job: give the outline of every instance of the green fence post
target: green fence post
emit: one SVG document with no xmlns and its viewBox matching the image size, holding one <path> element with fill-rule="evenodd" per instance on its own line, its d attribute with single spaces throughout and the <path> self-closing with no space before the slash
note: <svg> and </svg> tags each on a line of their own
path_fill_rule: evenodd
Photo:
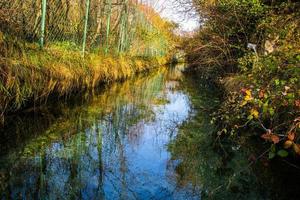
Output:
<svg viewBox="0 0 300 200">
<path fill-rule="evenodd" d="M 110 26 L 111 15 L 112 9 L 112 0 L 109 0 L 109 4 L 107 5 L 109 5 L 107 19 L 107 23 L 106 28 L 107 26 L 106 30 L 107 28 L 106 33 L 106 43 L 105 54 L 107 54 L 109 49 L 109 42 Z"/>
<path fill-rule="evenodd" d="M 89 13 L 90 5 L 90 0 L 86 0 L 86 8 L 85 21 L 84 30 L 83 39 L 82 54 L 84 57 L 86 45 L 87 34 L 88 24 Z"/>
<path fill-rule="evenodd" d="M 42 0 L 42 12 L 41 27 L 41 34 L 40 43 L 40 47 L 42 48 L 44 47 L 45 33 L 45 28 L 46 12 L 47 4 L 47 0 Z"/>
</svg>

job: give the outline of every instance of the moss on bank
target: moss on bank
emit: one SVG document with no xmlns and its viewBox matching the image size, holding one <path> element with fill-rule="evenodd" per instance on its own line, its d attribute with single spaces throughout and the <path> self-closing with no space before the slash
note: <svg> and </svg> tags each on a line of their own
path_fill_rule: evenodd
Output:
<svg viewBox="0 0 300 200">
<path fill-rule="evenodd" d="M 0 37 L 0 115 L 2 120 L 7 113 L 16 111 L 30 104 L 38 104 L 45 103 L 49 95 L 54 94 L 60 96 L 66 96 L 76 92 L 94 88 L 100 84 L 125 79 L 137 73 L 150 70 L 165 63 L 166 57 L 157 57 L 147 58 L 122 55 L 106 55 L 99 53 L 88 53 L 83 57 L 80 51 L 68 48 L 68 44 L 53 44 L 49 45 L 43 51 L 35 44 L 28 43 L 5 36 L 1 34 Z"/>
</svg>

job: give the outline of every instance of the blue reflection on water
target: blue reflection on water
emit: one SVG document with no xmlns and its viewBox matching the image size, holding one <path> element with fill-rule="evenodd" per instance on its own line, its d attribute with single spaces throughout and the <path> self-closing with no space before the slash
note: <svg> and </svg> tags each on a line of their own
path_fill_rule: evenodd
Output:
<svg viewBox="0 0 300 200">
<path fill-rule="evenodd" d="M 77 127 L 75 134 L 70 134 L 71 130 L 63 130 L 63 138 L 48 141 L 44 146 L 40 140 L 29 142 L 30 152 L 25 152 L 29 149 L 25 146 L 20 153 L 13 153 L 1 159 L 1 172 L 6 184 L 1 183 L 2 199 L 93 199 L 200 199 L 200 191 L 191 185 L 183 186 L 177 184 L 175 168 L 178 161 L 172 160 L 167 148 L 169 141 L 176 136 L 178 128 L 190 115 L 191 109 L 189 98 L 185 93 L 177 89 L 179 82 L 165 80 L 163 74 L 158 74 L 156 79 L 148 79 L 138 88 L 134 88 L 129 91 L 133 96 L 132 101 L 122 101 L 116 94 L 115 102 L 110 102 L 114 109 L 109 112 L 103 112 L 99 110 L 99 117 L 89 118 L 91 114 L 87 111 L 85 115 L 75 116 L 76 120 L 72 127 Z M 155 99 L 163 103 L 154 103 Z M 85 124 L 89 124 L 82 130 Z M 52 132 L 46 131 L 46 135 Z M 107 105 L 98 105 L 104 107 Z"/>
</svg>

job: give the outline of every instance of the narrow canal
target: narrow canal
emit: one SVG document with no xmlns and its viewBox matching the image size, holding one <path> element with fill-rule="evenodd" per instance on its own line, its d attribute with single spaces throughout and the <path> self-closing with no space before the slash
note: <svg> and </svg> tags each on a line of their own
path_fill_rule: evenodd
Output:
<svg viewBox="0 0 300 200">
<path fill-rule="evenodd" d="M 254 175 L 245 167 L 249 163 L 246 156 L 241 152 L 229 161 L 227 166 L 224 161 L 213 149 L 208 135 L 215 129 L 210 123 L 209 115 L 214 107 L 219 104 L 217 96 L 213 88 L 202 86 L 191 79 L 182 81 L 183 77 L 181 72 L 183 66 L 170 69 L 164 69 L 123 82 L 113 84 L 99 92 L 62 103 L 54 103 L 48 108 L 40 108 L 39 116 L 29 111 L 17 116 L 8 117 L 5 127 L 1 129 L 0 178 L 0 199 L 181 199 L 185 200 L 194 199 L 267 199 L 269 193 L 260 185 Z M 193 141 L 187 136 L 194 131 L 200 132 L 199 136 Z"/>
</svg>

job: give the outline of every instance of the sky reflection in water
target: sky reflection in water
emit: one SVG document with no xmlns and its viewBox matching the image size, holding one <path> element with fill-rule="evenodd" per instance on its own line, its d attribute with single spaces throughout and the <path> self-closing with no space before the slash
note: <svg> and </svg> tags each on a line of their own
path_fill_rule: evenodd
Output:
<svg viewBox="0 0 300 200">
<path fill-rule="evenodd" d="M 179 126 L 189 117 L 191 110 L 189 98 L 185 93 L 177 89 L 178 81 L 173 79 L 179 76 L 180 72 L 176 70 L 169 72 L 165 71 L 156 73 L 148 77 L 143 77 L 136 80 L 131 80 L 121 84 L 116 84 L 103 93 L 95 97 L 90 104 L 66 110 L 65 119 L 61 119 L 49 127 L 38 133 L 29 133 L 24 130 L 24 134 L 39 135 L 27 141 L 21 148 L 9 149 L 8 153 L 0 158 L 0 179 L 2 195 L 2 199 L 12 198 L 17 199 L 103 199 L 199 199 L 199 191 L 191 186 L 178 186 L 175 168 L 178 161 L 172 160 L 170 154 L 167 150 L 167 145 L 176 134 Z M 38 121 L 33 121 L 31 126 L 35 126 Z M 164 77 L 172 77 L 171 81 Z"/>
</svg>

